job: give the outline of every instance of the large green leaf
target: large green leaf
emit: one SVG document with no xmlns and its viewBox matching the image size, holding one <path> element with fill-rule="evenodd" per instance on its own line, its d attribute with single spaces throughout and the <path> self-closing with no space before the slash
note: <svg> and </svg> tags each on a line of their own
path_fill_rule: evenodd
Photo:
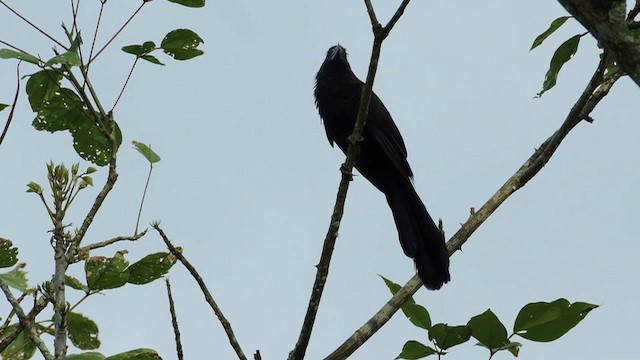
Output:
<svg viewBox="0 0 640 360">
<path fill-rule="evenodd" d="M 489 309 L 481 314 L 471 318 L 467 324 L 467 326 L 471 328 L 471 335 L 486 347 L 492 350 L 496 350 L 503 346 L 507 345 L 510 343 L 507 337 L 507 332 L 504 326 L 493 312 Z"/>
<path fill-rule="evenodd" d="M 429 330 L 429 339 L 435 341 L 439 348 L 445 350 L 469 340 L 471 336 L 471 328 L 467 326 L 450 326 L 446 324 L 440 323 L 432 326 Z"/>
<path fill-rule="evenodd" d="M 53 97 L 60 88 L 60 83 L 62 79 L 62 75 L 58 71 L 52 70 L 42 70 L 42 71 L 32 74 L 26 84 L 26 90 L 31 107 L 34 112 L 36 112 L 52 97 Z"/>
<path fill-rule="evenodd" d="M 78 349 L 85 350 L 90 350 L 97 349 L 100 345 L 100 341 L 98 338 L 98 327 L 96 323 L 82 314 L 71 312 L 67 313 L 67 328 L 70 340 Z"/>
<path fill-rule="evenodd" d="M 579 34 L 572 37 L 559 46 L 556 50 L 550 62 L 550 66 L 545 76 L 542 90 L 536 95 L 540 96 L 550 89 L 555 86 L 559 73 L 564 64 L 570 60 L 577 51 L 580 39 L 584 35 Z"/>
<path fill-rule="evenodd" d="M 197 48 L 200 44 L 204 43 L 203 39 L 199 37 L 196 33 L 188 29 L 177 29 L 168 33 L 162 41 L 161 44 L 163 51 L 177 60 L 187 60 L 202 55 L 204 52 Z"/>
<path fill-rule="evenodd" d="M 113 258 L 98 256 L 89 258 L 85 263 L 85 270 L 87 282 L 87 285 L 90 291 L 96 291 L 117 288 L 125 285 L 129 277 L 129 273 L 125 271 L 129 263 L 128 262 L 121 253 L 117 253 Z"/>
<path fill-rule="evenodd" d="M 160 253 L 150 254 L 139 261 L 131 265 L 127 270 L 129 274 L 128 281 L 130 283 L 139 285 L 151 282 L 161 277 L 167 273 L 171 267 L 175 264 L 176 260 L 175 256 L 170 253 L 164 253 Z"/>
<path fill-rule="evenodd" d="M 8 49 L 0 49 L 0 59 L 17 59 L 25 61 L 34 64 L 38 65 L 40 62 L 38 58 L 30 54 L 19 51 Z"/>
<path fill-rule="evenodd" d="M 561 337 L 583 320 L 590 311 L 599 306 L 581 302 L 570 304 L 568 300 L 562 298 L 549 303 L 545 302 L 530 303 L 524 306 L 519 313 L 514 324 L 514 333 L 524 338 L 534 341 L 543 342 L 547 342 L 555 340 Z"/>
<path fill-rule="evenodd" d="M 141 348 L 143 349 L 138 349 L 129 351 L 111 356 L 108 357 L 104 360 L 163 360 L 155 350 L 151 349 Z"/>
<path fill-rule="evenodd" d="M 69 88 L 59 88 L 53 95 L 43 96 L 46 100 L 37 108 L 37 115 L 33 122 L 34 129 L 52 132 L 67 130 L 71 133 L 75 150 L 82 158 L 101 166 L 107 165 L 111 157 L 112 147 L 107 138 L 98 126 L 97 121 L 100 115 L 88 109 L 78 95 Z M 119 126 L 115 124 L 117 146 L 121 145 L 122 137 Z"/>
<path fill-rule="evenodd" d="M 0 279 L 7 285 L 23 292 L 27 291 L 28 285 L 27 279 L 26 272 L 17 268 L 6 273 L 0 274 Z"/>
<path fill-rule="evenodd" d="M 412 360 L 416 359 L 420 359 L 437 353 L 434 349 L 417 341 L 411 340 L 407 341 L 403 347 L 402 352 L 398 355 L 396 359 L 408 359 Z"/>
<path fill-rule="evenodd" d="M 431 320 L 430 315 L 426 309 L 422 306 L 415 303 L 414 299 L 411 297 L 403 304 L 401 308 L 406 317 L 416 326 L 428 330 L 431 326 Z M 400 290 L 401 286 L 386 278 L 382 276 L 381 277 L 393 295 Z"/>
<path fill-rule="evenodd" d="M 18 261 L 18 249 L 12 245 L 12 243 L 9 239 L 0 238 L 0 268 L 4 268 L 14 266 Z"/>
<path fill-rule="evenodd" d="M 205 3 L 205 0 L 168 0 L 171 2 L 179 4 L 184 6 L 191 7 L 195 8 L 204 7 Z"/>
<path fill-rule="evenodd" d="M 530 51 L 538 46 L 543 43 L 543 41 L 556 31 L 559 27 L 563 25 L 571 16 L 561 16 L 552 21 L 548 29 L 536 37 L 530 49 Z"/>
</svg>

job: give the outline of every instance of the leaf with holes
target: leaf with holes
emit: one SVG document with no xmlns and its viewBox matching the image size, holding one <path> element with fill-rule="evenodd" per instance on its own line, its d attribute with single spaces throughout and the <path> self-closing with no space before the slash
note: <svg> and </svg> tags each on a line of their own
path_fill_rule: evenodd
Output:
<svg viewBox="0 0 640 360">
<path fill-rule="evenodd" d="M 12 243 L 9 239 L 0 238 L 0 268 L 10 267 L 14 265 L 18 262 L 18 249 L 12 245 Z"/>
<path fill-rule="evenodd" d="M 169 253 L 164 253 L 160 253 L 150 254 L 139 261 L 131 265 L 127 270 L 129 274 L 128 282 L 133 284 L 140 285 L 151 282 L 165 275 L 176 262 L 175 256 Z"/>
<path fill-rule="evenodd" d="M 125 285 L 129 277 L 129 273 L 125 271 L 129 263 L 128 262 L 121 253 L 116 253 L 114 257 L 112 258 L 97 256 L 89 258 L 85 263 L 85 270 L 87 282 L 87 285 L 90 291 L 100 291 L 100 290 L 117 288 Z"/>
<path fill-rule="evenodd" d="M 60 83 L 62 79 L 62 75 L 58 72 L 53 70 L 42 70 L 42 71 L 32 74 L 26 84 L 26 90 L 29 102 L 33 111 L 36 112 L 46 104 L 48 100 L 56 94 L 60 88 Z"/>
<path fill-rule="evenodd" d="M 162 41 L 161 43 L 161 47 L 165 53 L 177 60 L 187 60 L 202 55 L 203 51 L 197 48 L 200 44 L 204 43 L 203 39 L 199 37 L 196 33 L 188 29 L 177 29 L 168 33 Z"/>
<path fill-rule="evenodd" d="M 79 313 L 69 312 L 67 315 L 67 328 L 70 340 L 78 349 L 85 350 L 90 350 L 97 349 L 100 345 L 100 341 L 98 338 L 98 327 L 96 323 L 87 317 Z"/>
</svg>

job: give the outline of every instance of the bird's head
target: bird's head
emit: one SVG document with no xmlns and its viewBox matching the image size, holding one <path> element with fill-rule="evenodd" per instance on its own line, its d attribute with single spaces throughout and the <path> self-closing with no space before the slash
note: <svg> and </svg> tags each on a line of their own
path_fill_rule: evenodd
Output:
<svg viewBox="0 0 640 360">
<path fill-rule="evenodd" d="M 329 48 L 325 59 L 316 77 L 316 79 L 323 77 L 331 77 L 337 75 L 337 74 L 352 73 L 350 66 L 347 60 L 347 53 L 345 48 L 339 44 Z"/>
</svg>

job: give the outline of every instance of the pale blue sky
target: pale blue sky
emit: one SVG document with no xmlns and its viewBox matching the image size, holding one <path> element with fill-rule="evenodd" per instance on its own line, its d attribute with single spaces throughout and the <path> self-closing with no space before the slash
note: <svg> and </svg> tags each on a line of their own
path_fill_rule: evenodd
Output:
<svg viewBox="0 0 640 360">
<path fill-rule="evenodd" d="M 143 159 L 129 144 L 133 140 L 149 143 L 163 158 L 155 168 L 142 217 L 143 224 L 160 219 L 165 231 L 197 267 L 231 323 L 246 354 L 260 348 L 264 359 L 283 359 L 294 346 L 301 325 L 339 181 L 342 152 L 329 146 L 312 98 L 314 76 L 329 47 L 339 42 L 348 50 L 353 71 L 364 79 L 371 49 L 370 23 L 362 2 L 329 1 L 317 2 L 212 1 L 198 11 L 162 1 L 152 1 L 93 66 L 94 83 L 106 104 L 113 103 L 134 59 L 118 48 L 148 40 L 159 41 L 172 28 L 191 28 L 205 40 L 203 57 L 179 63 L 159 54 L 166 67 L 140 63 L 114 115 L 125 137 L 119 155 L 120 178 L 85 241 L 92 242 L 132 233 L 148 167 Z M 633 359 L 635 325 L 640 319 L 637 303 L 638 205 L 640 179 L 636 85 L 624 78 L 594 112 L 595 123 L 578 125 L 540 174 L 505 203 L 451 260 L 452 281 L 437 293 L 421 289 L 415 299 L 428 308 L 434 321 L 459 325 L 490 307 L 510 330 L 519 308 L 531 301 L 552 301 L 560 297 L 603 305 L 558 342 L 539 344 L 523 340 L 521 359 Z M 434 218 L 442 218 L 449 237 L 467 219 L 470 207 L 480 207 L 560 124 L 590 78 L 598 60 L 595 40 L 584 37 L 576 56 L 563 70 L 555 89 L 535 100 L 554 49 L 565 39 L 584 30 L 572 19 L 537 50 L 528 52 L 532 40 L 565 10 L 555 1 L 466 3 L 442 1 L 413 1 L 384 45 L 374 88 L 392 114 L 405 139 L 417 189 Z M 316 360 L 330 353 L 390 297 L 378 273 L 403 284 L 414 272 L 412 261 L 403 255 L 385 198 L 359 176 L 352 184 L 330 274 L 307 356 Z M 46 183 L 45 162 L 78 162 L 69 133 L 50 134 L 35 131 L 30 124 L 33 117 L 23 91 L 11 129 L 0 149 L 2 201 L 0 207 L 0 236 L 10 238 L 20 249 L 20 259 L 27 263 L 31 285 L 49 279 L 53 267 L 46 215 L 35 196 L 24 193 L 27 181 Z M 98 322 L 104 355 L 141 347 L 156 348 L 165 359 L 176 358 L 163 282 L 144 286 L 129 286 L 94 296 L 77 309 Z M 190 276 L 178 264 L 171 273 L 186 359 L 235 358 L 221 328 Z M 399 314 L 355 354 L 352 359 L 393 359 L 407 340 L 427 341 L 426 335 Z M 0 8 L 0 38 L 46 58 L 52 54 L 48 40 Z M 61 20 L 70 25 L 68 2 L 10 2 L 14 7 L 62 41 Z M 139 4 L 110 1 L 107 5 L 98 44 L 102 44 Z M 128 249 L 130 261 L 165 248 L 157 235 L 152 233 L 136 244 L 126 243 L 95 253 L 111 257 L 116 250 Z M 82 193 L 67 221 L 78 226 L 104 179 L 106 168 L 93 175 L 97 186 Z M 0 102 L 10 103 L 15 89 L 15 62 L 0 61 Z M 81 2 L 81 24 L 88 44 L 98 2 Z M 450 358 L 488 358 L 488 354 L 471 342 L 451 351 Z M 377 1 L 378 18 L 387 20 L 399 2 Z M 37 71 L 23 63 L 22 75 Z M 8 110 L 0 113 L 3 126 Z M 78 265 L 71 272 L 82 277 Z M 506 352 L 493 358 L 511 358 Z M 0 301 L 3 314 L 9 305 Z"/>
</svg>

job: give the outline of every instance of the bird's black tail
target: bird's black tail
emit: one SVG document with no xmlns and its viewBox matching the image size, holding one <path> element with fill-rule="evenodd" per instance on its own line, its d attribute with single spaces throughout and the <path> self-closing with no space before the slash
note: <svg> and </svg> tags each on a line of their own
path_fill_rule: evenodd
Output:
<svg viewBox="0 0 640 360">
<path fill-rule="evenodd" d="M 432 219 L 410 181 L 405 180 L 393 182 L 385 192 L 388 203 L 392 211 L 399 235 L 400 242 L 405 254 L 413 259 L 419 275 L 426 287 L 433 290 L 439 289 L 442 285 L 450 280 L 449 267 L 449 255 L 445 243 L 444 236 Z"/>
</svg>

